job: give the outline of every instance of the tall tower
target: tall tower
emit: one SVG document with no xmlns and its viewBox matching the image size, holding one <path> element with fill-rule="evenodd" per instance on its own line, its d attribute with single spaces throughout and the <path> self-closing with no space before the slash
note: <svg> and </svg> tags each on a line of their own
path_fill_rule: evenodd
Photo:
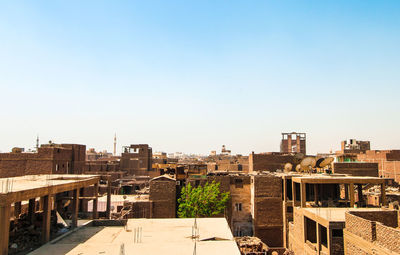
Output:
<svg viewBox="0 0 400 255">
<path fill-rule="evenodd" d="M 38 150 L 39 146 L 39 135 L 37 135 L 36 144 L 36 150 Z"/>
<path fill-rule="evenodd" d="M 116 134 L 115 132 L 114 141 L 114 146 L 113 155 L 116 156 L 116 145 L 117 137 L 116 139 Z"/>
</svg>

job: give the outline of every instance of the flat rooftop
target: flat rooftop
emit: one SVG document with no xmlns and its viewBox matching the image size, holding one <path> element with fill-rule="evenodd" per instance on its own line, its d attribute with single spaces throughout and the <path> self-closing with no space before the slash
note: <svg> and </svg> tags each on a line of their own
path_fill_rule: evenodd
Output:
<svg viewBox="0 0 400 255">
<path fill-rule="evenodd" d="M 302 208 L 304 215 L 305 216 L 323 225 L 327 226 L 328 224 L 335 223 L 343 223 L 344 225 L 345 219 L 345 213 L 351 211 L 382 211 L 385 209 L 377 208 Z"/>
<path fill-rule="evenodd" d="M 30 253 L 32 255 L 45 254 L 122 254 L 120 250 L 124 250 L 125 254 L 162 254 L 181 255 L 194 254 L 195 242 L 192 238 L 192 229 L 194 222 L 194 218 L 183 219 L 176 218 L 172 219 L 129 219 L 126 226 L 85 226 L 53 243 L 49 243 Z M 241 255 L 225 218 L 198 218 L 197 222 L 199 237 L 196 243 L 196 255 L 228 254 L 233 255 Z M 135 242 L 135 233 L 140 227 L 142 232 L 139 238 L 140 242 Z"/>
<path fill-rule="evenodd" d="M 5 178 L 0 178 L 0 204 L 4 202 L 15 202 L 26 200 L 28 199 L 71 190 L 89 186 L 98 182 L 101 176 L 97 175 L 70 175 L 72 174 L 58 175 L 53 174 L 51 175 L 28 175 L 19 177 Z"/>
<path fill-rule="evenodd" d="M 339 174 L 310 174 L 312 175 L 307 175 L 292 177 L 292 181 L 298 183 L 345 183 L 370 184 L 368 183 L 375 184 L 380 184 L 385 182 L 385 179 L 377 177 L 354 176 L 345 175 Z"/>
</svg>

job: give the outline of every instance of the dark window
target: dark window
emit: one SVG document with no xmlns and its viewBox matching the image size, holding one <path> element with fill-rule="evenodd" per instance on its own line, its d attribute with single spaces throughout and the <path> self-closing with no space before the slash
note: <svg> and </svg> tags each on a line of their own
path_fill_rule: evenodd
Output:
<svg viewBox="0 0 400 255">
<path fill-rule="evenodd" d="M 335 237 L 343 237 L 343 229 L 333 229 L 332 232 L 332 236 Z"/>
<path fill-rule="evenodd" d="M 235 179 L 235 188 L 243 188 L 243 180 L 241 179 Z"/>
<path fill-rule="evenodd" d="M 238 211 L 242 211 L 242 204 L 240 203 L 236 203 L 235 206 L 235 210 Z"/>
<path fill-rule="evenodd" d="M 319 224 L 320 229 L 321 241 L 320 241 L 322 245 L 325 245 L 323 246 L 327 247 L 327 230 L 324 226 L 320 225 Z"/>
</svg>

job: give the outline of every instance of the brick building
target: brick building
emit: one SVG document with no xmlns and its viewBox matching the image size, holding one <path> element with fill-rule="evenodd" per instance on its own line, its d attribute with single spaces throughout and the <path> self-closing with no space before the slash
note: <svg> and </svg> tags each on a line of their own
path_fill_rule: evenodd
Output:
<svg viewBox="0 0 400 255">
<path fill-rule="evenodd" d="M 374 163 L 378 163 L 379 172 L 379 176 L 386 178 L 391 178 L 398 182 L 399 184 L 400 180 L 400 150 L 369 150 L 365 152 L 357 155 L 357 160 L 360 161 Z"/>
<path fill-rule="evenodd" d="M 336 155 L 338 162 L 352 162 L 357 160 L 357 158 L 358 154 L 363 153 L 370 149 L 370 141 L 359 141 L 355 139 L 350 139 L 341 142 L 341 149 L 340 151 L 336 151 Z"/>
<path fill-rule="evenodd" d="M 287 163 L 290 163 L 295 166 L 299 163 L 297 158 L 293 155 L 286 154 L 277 152 L 262 153 L 256 154 L 253 151 L 249 156 L 249 172 L 251 173 L 257 171 L 267 171 L 274 172 L 279 169 L 281 170 L 285 167 L 283 166 Z"/>
<path fill-rule="evenodd" d="M 166 175 L 162 176 L 156 177 L 150 180 L 150 187 L 149 198 L 152 203 L 152 218 L 176 218 L 176 179 L 170 177 Z"/>
<path fill-rule="evenodd" d="M 136 145 L 125 146 L 121 155 L 120 164 L 120 170 L 127 172 L 128 175 L 149 175 L 152 169 L 152 148 L 145 144 L 134 144 Z"/>
<path fill-rule="evenodd" d="M 299 133 L 293 132 L 291 133 L 282 133 L 282 138 L 280 148 L 280 152 L 283 153 L 302 153 L 304 156 L 306 153 L 306 133 Z"/>
<path fill-rule="evenodd" d="M 11 177 L 38 174 L 79 174 L 83 172 L 85 161 L 86 146 L 77 144 L 46 144 L 38 148 L 37 152 L 22 152 L 18 150 L 8 153 L 0 153 L 0 177 Z"/>
</svg>

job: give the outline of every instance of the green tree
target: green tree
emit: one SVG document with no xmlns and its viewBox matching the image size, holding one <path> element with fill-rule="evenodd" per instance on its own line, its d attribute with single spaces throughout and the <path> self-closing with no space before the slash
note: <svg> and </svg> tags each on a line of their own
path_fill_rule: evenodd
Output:
<svg viewBox="0 0 400 255">
<path fill-rule="evenodd" d="M 181 196 L 178 200 L 179 205 L 178 212 L 178 216 L 181 218 L 208 217 L 211 217 L 223 213 L 227 205 L 227 201 L 229 200 L 230 196 L 229 192 L 221 193 L 220 188 L 220 183 L 214 181 L 211 183 L 207 182 L 204 186 L 192 187 L 190 183 L 185 187 L 183 187 L 181 192 Z"/>
</svg>

